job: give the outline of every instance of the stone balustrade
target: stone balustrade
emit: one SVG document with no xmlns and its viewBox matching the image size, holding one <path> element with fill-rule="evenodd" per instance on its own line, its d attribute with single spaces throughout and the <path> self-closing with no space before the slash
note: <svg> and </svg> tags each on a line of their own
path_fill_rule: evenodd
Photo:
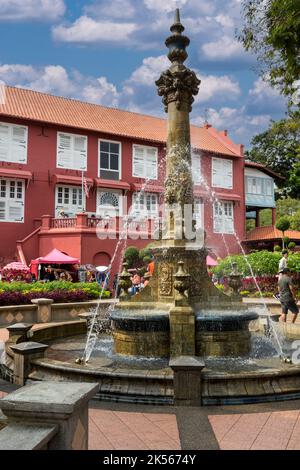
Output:
<svg viewBox="0 0 300 470">
<path fill-rule="evenodd" d="M 56 304 L 48 299 L 35 299 L 31 305 L 3 306 L 0 307 L 0 328 L 17 323 L 23 322 L 30 323 L 43 323 L 67 321 L 73 321 L 77 319 L 79 314 L 87 312 L 97 307 L 97 301 L 65 303 L 60 303 Z M 110 305 L 117 301 L 112 299 L 113 300 L 102 300 L 99 312 L 104 312 L 108 309 Z"/>
<path fill-rule="evenodd" d="M 8 419 L 8 425 L 0 431 L 0 450 L 88 450 L 88 401 L 94 397 L 99 388 L 99 384 L 91 383 L 81 383 L 43 382 L 37 384 L 25 386 L 10 394 L 0 400 L 0 409 Z"/>
</svg>

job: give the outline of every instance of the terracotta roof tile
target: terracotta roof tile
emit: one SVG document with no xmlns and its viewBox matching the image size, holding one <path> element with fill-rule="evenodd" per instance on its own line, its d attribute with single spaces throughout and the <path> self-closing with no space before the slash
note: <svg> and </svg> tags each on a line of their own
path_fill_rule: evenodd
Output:
<svg viewBox="0 0 300 470">
<path fill-rule="evenodd" d="M 42 93 L 26 89 L 10 87 L 6 87 L 6 95 L 5 104 L 0 104 L 0 115 L 10 117 L 46 123 L 109 134 L 162 143 L 166 142 L 167 130 L 167 124 L 165 119 L 130 112 L 118 109 L 106 107 Z M 233 143 L 229 138 L 225 138 L 213 128 L 191 126 L 191 134 L 192 146 L 197 149 L 240 158 L 239 146 Z"/>
<path fill-rule="evenodd" d="M 266 226 L 264 227 L 258 227 L 248 232 L 246 237 L 246 241 L 271 240 L 281 240 L 282 238 L 282 232 L 278 230 L 275 226 Z M 292 240 L 300 240 L 300 231 L 292 230 L 287 230 L 284 234 Z"/>
</svg>

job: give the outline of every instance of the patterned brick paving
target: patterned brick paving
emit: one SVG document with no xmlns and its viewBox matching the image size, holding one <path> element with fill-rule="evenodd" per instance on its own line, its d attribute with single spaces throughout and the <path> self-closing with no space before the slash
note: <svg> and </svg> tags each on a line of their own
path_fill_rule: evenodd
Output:
<svg viewBox="0 0 300 470">
<path fill-rule="evenodd" d="M 221 450 L 300 450 L 300 413 L 297 409 L 291 411 L 283 411 L 263 413 L 224 415 L 219 415 L 209 416 L 209 420 L 219 444 Z"/>
</svg>

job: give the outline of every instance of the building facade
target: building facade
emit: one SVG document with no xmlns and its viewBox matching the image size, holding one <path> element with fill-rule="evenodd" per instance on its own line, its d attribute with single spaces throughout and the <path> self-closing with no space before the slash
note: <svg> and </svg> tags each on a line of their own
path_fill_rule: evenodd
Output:
<svg viewBox="0 0 300 470">
<path fill-rule="evenodd" d="M 160 215 L 159 208 L 164 196 L 166 120 L 16 88 L 7 87 L 5 103 L 0 106 L 0 263 L 4 264 L 17 256 L 23 262 L 30 263 L 31 259 L 47 254 L 51 249 L 56 248 L 71 256 L 79 258 L 82 264 L 108 265 L 115 253 L 116 262 L 121 260 L 121 251 L 127 246 L 143 247 L 151 242 L 150 233 Z M 192 151 L 192 163 L 195 199 L 195 216 L 198 225 L 205 229 L 207 246 L 215 257 L 221 257 L 241 251 L 239 244 L 245 237 L 245 210 L 243 146 L 234 144 L 229 138 L 226 131 L 219 132 L 208 124 L 202 127 L 191 126 Z M 123 240 L 124 216 L 129 213 L 133 216 L 128 227 L 131 235 L 128 240 Z M 99 228 L 111 234 L 110 238 L 97 236 Z"/>
</svg>

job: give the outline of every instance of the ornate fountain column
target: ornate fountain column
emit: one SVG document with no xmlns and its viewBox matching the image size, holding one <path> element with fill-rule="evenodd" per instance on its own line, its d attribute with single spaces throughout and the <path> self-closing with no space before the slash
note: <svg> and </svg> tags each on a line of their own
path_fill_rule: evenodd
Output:
<svg viewBox="0 0 300 470">
<path fill-rule="evenodd" d="M 192 216 L 194 206 L 193 183 L 191 168 L 191 150 L 189 113 L 191 112 L 194 96 L 198 94 L 200 82 L 193 71 L 187 68 L 184 63 L 188 56 L 186 49 L 190 42 L 189 38 L 183 35 L 184 28 L 180 20 L 179 9 L 176 9 L 174 24 L 170 28 L 172 35 L 166 39 L 165 43 L 169 50 L 168 57 L 172 65 L 155 81 L 158 88 L 158 94 L 163 97 L 163 103 L 168 114 L 168 133 L 166 163 L 165 199 L 167 227 L 165 237 L 167 250 L 158 249 L 156 256 L 160 278 L 159 294 L 160 300 L 173 297 L 173 307 L 169 310 L 170 330 L 170 356 L 195 355 L 195 313 L 186 294 L 191 287 L 191 277 L 189 273 L 189 269 L 192 259 L 192 253 L 187 249 L 185 228 L 185 207 L 189 207 Z M 194 229 L 190 218 L 190 230 Z M 180 268 L 177 272 L 178 260 Z M 187 268 L 188 274 L 183 270 Z"/>
<path fill-rule="evenodd" d="M 177 205 L 181 210 L 183 215 L 184 206 L 188 204 L 193 206 L 194 202 L 193 191 L 193 183 L 191 169 L 191 156 L 190 125 L 189 114 L 192 110 L 193 96 L 198 94 L 200 82 L 195 73 L 186 67 L 184 63 L 188 56 L 186 49 L 190 42 L 187 36 L 182 35 L 185 28 L 181 23 L 179 9 L 176 9 L 174 24 L 170 28 L 172 35 L 167 38 L 165 43 L 169 50 L 168 57 L 171 63 L 171 65 L 160 77 L 156 82 L 158 89 L 158 94 L 163 97 L 163 103 L 168 114 L 168 133 L 166 163 L 165 200 L 168 220 L 167 225 L 167 239 L 174 239 L 174 216 L 170 210 L 173 205 Z"/>
</svg>

